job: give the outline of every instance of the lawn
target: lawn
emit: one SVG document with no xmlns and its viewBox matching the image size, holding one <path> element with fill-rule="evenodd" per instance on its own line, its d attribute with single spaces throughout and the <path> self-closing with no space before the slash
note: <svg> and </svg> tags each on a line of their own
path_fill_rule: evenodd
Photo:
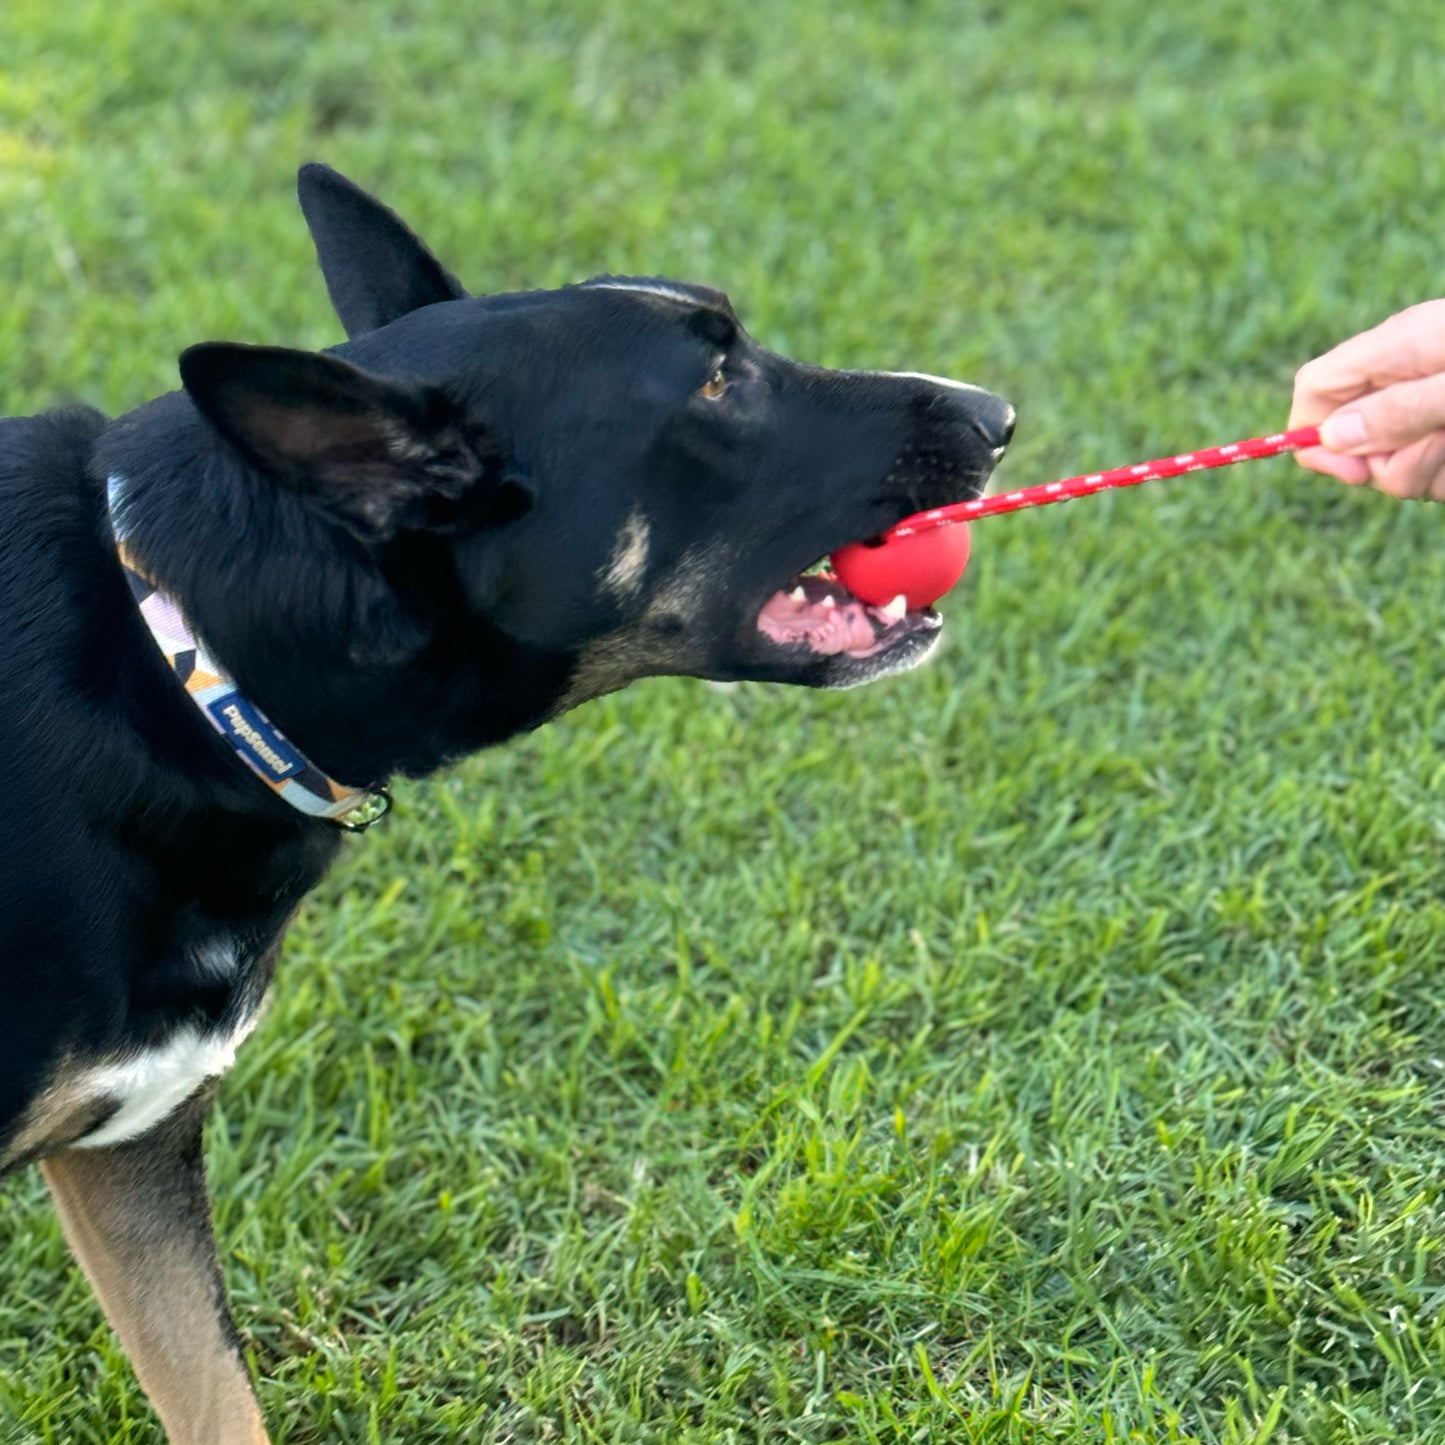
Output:
<svg viewBox="0 0 1445 1445">
<path fill-rule="evenodd" d="M 224 1269 L 277 1442 L 1285 1442 L 1445 1440 L 1445 1045 L 1442 1036 L 1445 509 L 1397 504 L 1271 462 L 979 524 L 943 652 L 926 671 L 847 695 L 648 681 L 435 781 L 402 785 L 397 816 L 354 846 L 296 923 L 266 1018 L 226 1081 L 207 1144 Z M 475 290 L 555 285 L 605 270 L 673 275 L 726 288 L 755 336 L 804 360 L 960 375 L 1012 397 L 1022 420 L 1001 480 L 1014 486 L 1280 427 L 1295 367 L 1341 337 L 1445 288 L 1445 67 L 1437 9 L 1418 0 L 1265 0 L 707 5 L 684 0 L 353 1 L 5 0 L 0 16 L 0 403 L 12 414 L 79 398 L 119 412 L 174 386 L 177 351 L 207 337 L 321 346 L 339 339 L 291 191 L 298 162 L 324 158 L 396 204 Z M 140 1445 L 159 1429 L 63 1245 L 34 1170 L 0 1184 L 0 1441 Z"/>
</svg>

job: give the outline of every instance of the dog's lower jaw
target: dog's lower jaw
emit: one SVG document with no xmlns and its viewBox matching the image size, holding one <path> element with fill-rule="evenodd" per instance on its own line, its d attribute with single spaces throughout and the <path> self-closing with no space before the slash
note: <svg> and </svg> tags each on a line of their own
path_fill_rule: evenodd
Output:
<svg viewBox="0 0 1445 1445">
<path fill-rule="evenodd" d="M 918 668 L 933 656 L 942 638 L 941 628 L 925 633 L 918 633 L 877 661 L 842 658 L 830 660 L 826 678 L 814 685 L 827 690 L 846 690 L 862 686 Z"/>
</svg>

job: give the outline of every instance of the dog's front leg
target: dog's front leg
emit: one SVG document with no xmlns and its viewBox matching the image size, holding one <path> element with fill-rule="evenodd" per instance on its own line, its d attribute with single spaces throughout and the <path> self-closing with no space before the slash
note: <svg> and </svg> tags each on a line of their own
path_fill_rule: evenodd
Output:
<svg viewBox="0 0 1445 1445">
<path fill-rule="evenodd" d="M 71 1248 L 91 1282 L 174 1445 L 267 1445 L 268 1437 L 242 1363 L 216 1257 L 201 1147 L 202 1123 L 210 1098 L 197 1096 L 140 1139 L 104 1148 L 68 1150 L 41 1163 Z"/>
</svg>

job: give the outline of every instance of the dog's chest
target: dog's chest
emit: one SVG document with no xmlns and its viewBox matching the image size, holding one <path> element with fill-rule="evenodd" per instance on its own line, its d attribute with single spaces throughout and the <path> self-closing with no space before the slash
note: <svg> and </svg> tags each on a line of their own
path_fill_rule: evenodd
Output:
<svg viewBox="0 0 1445 1445">
<path fill-rule="evenodd" d="M 242 961 L 242 950 L 230 939 L 213 936 L 206 944 L 187 949 L 190 965 L 198 975 L 231 990 L 232 1002 L 220 1019 L 211 1025 L 186 1021 L 159 1042 L 128 1049 L 102 1060 L 73 1061 L 66 1071 L 64 1092 L 93 1118 L 103 1109 L 106 1116 L 73 1141 L 73 1147 L 91 1148 L 118 1144 L 143 1135 L 194 1094 L 202 1085 L 224 1073 L 233 1064 L 238 1047 L 254 1028 L 259 1014 L 260 994 Z"/>
<path fill-rule="evenodd" d="M 123 1144 L 148 1134 L 233 1065 L 238 1048 L 255 1027 L 279 949 L 280 933 L 257 940 L 252 934 L 208 920 L 203 926 L 193 917 L 171 932 L 189 935 L 184 943 L 174 942 L 140 975 L 144 992 L 138 989 L 121 1029 L 108 1031 L 108 1043 L 81 1044 L 94 1022 L 79 1018 L 70 1046 L 60 1044 L 51 1059 L 44 1082 L 0 1140 L 0 1172 L 18 1161 L 72 1148 L 98 1148 Z M 0 1082 L 6 1060 L 0 1056 Z"/>
<path fill-rule="evenodd" d="M 90 1148 L 116 1144 L 142 1136 L 210 1080 L 224 1073 L 234 1061 L 237 1048 L 255 1027 L 255 1013 L 229 1029 L 205 1032 L 194 1026 L 184 1027 L 164 1042 L 124 1058 L 83 1068 L 74 1075 L 69 1088 L 89 1103 L 114 1105 L 114 1112 L 100 1125 L 73 1142 L 73 1147 Z"/>
</svg>

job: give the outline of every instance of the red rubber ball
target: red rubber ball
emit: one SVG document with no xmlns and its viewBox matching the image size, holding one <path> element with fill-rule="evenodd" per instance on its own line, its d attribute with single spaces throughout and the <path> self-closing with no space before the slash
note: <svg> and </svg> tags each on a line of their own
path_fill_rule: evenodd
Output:
<svg viewBox="0 0 1445 1445">
<path fill-rule="evenodd" d="M 904 595 L 910 610 L 931 605 L 953 587 L 965 570 L 971 552 L 968 524 L 954 523 L 904 537 L 889 537 L 880 545 L 852 542 L 832 554 L 831 562 L 838 578 L 856 597 L 873 606 L 885 606 L 900 593 Z"/>
</svg>

